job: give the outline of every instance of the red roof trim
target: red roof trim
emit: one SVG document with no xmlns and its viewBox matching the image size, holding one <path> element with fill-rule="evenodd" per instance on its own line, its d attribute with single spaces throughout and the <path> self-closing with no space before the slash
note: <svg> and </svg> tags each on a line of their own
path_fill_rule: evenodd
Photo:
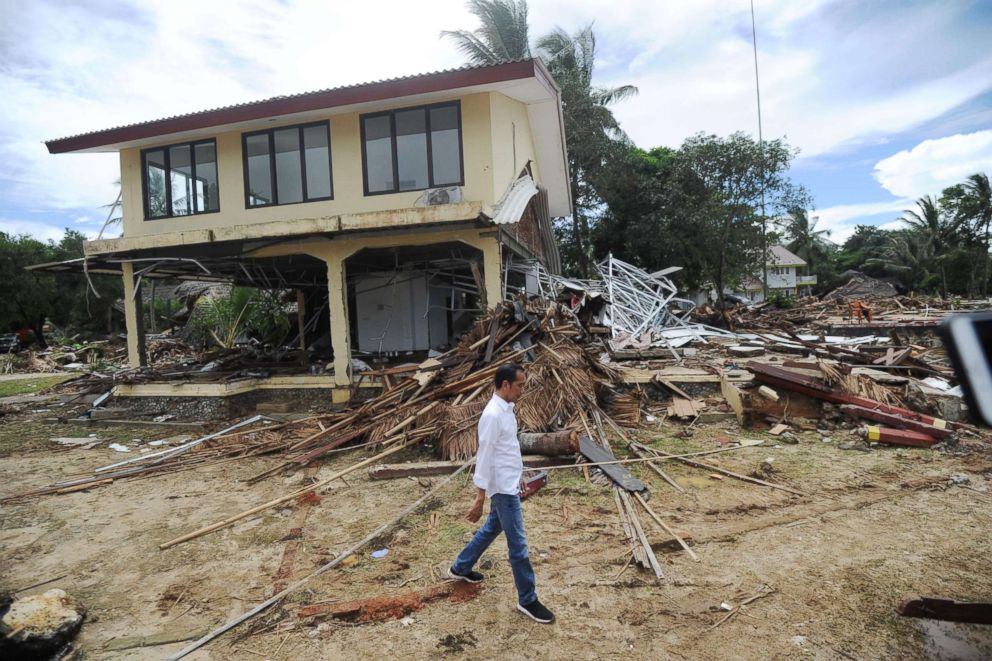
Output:
<svg viewBox="0 0 992 661">
<path fill-rule="evenodd" d="M 342 106 L 385 100 L 392 98 L 422 94 L 532 77 L 545 78 L 547 70 L 535 60 L 522 60 L 513 62 L 480 67 L 471 67 L 294 95 L 199 112 L 47 141 L 46 146 L 51 154 L 67 153 L 120 143 L 229 124 Z"/>
</svg>

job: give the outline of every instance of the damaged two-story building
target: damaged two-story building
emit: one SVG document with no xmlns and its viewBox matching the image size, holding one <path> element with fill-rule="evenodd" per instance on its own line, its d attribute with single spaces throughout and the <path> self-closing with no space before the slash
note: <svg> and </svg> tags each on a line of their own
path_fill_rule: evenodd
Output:
<svg viewBox="0 0 992 661">
<path fill-rule="evenodd" d="M 561 268 L 551 222 L 572 212 L 560 92 L 540 60 L 527 59 L 493 65 L 477 66 L 275 98 L 108 129 L 47 142 L 50 153 L 119 152 L 124 231 L 119 238 L 87 241 L 84 261 L 52 266 L 123 277 L 129 364 L 145 364 L 140 283 L 150 277 L 223 281 L 257 288 L 296 289 L 304 307 L 331 340 L 336 401 L 343 401 L 352 383 L 352 352 L 422 351 L 450 345 L 478 310 L 502 300 L 508 290 L 534 285 L 534 277 L 510 263 L 540 264 L 552 274 Z"/>
</svg>

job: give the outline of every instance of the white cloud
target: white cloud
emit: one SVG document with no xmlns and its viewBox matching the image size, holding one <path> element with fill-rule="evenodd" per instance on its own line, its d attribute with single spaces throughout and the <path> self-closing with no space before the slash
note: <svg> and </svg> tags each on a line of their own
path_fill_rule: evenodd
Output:
<svg viewBox="0 0 992 661">
<path fill-rule="evenodd" d="M 878 202 L 837 205 L 811 212 L 811 216 L 817 219 L 817 230 L 830 230 L 830 240 L 838 244 L 843 244 L 854 232 L 856 225 L 861 224 L 872 224 L 868 219 L 881 216 L 898 216 L 906 209 L 911 208 L 915 202 L 912 198 L 903 198 L 894 200 Z"/>
<path fill-rule="evenodd" d="M 879 183 L 887 190 L 896 195 L 918 198 L 928 194 L 937 195 L 946 187 L 962 182 L 966 177 L 977 172 L 992 172 L 992 129 L 965 134 L 958 134 L 942 138 L 926 140 L 909 150 L 904 150 L 880 161 L 875 165 L 874 174 Z"/>
<path fill-rule="evenodd" d="M 0 218 L 0 231 L 9 235 L 15 236 L 22 235 L 28 235 L 43 241 L 51 240 L 56 242 L 60 241 L 64 234 L 64 230 L 42 222 L 26 220 L 17 220 L 5 218 Z"/>
</svg>

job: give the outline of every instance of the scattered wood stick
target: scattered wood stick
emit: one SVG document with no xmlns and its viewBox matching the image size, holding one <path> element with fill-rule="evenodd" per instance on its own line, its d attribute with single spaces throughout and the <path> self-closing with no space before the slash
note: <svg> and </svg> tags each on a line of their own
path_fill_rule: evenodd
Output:
<svg viewBox="0 0 992 661">
<path fill-rule="evenodd" d="M 377 528 L 329 562 L 323 565 L 314 572 L 240 616 L 204 636 L 168 658 L 168 661 L 176 661 L 186 656 L 219 636 L 267 609 L 304 585 L 313 578 L 335 567 L 415 510 L 449 483 L 469 466 L 471 462 L 466 462 L 459 470 L 440 482 L 436 486 L 391 519 Z"/>
<path fill-rule="evenodd" d="M 642 506 L 649 515 L 663 530 L 674 538 L 693 560 L 698 562 L 701 561 L 684 540 L 667 525 L 660 518 L 648 505 L 642 495 L 638 492 L 633 493 L 635 498 Z"/>
</svg>

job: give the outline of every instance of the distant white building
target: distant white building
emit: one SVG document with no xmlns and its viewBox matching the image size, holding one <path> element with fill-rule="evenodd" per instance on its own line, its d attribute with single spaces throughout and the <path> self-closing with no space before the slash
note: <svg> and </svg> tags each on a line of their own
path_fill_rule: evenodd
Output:
<svg viewBox="0 0 992 661">
<path fill-rule="evenodd" d="M 807 264 L 804 260 L 790 251 L 785 246 L 777 245 L 769 247 L 769 255 L 767 265 L 768 290 L 770 296 L 780 295 L 792 297 L 806 296 L 812 293 L 812 288 L 817 282 L 817 276 L 802 274 Z M 762 302 L 764 298 L 760 272 L 756 277 L 747 279 L 743 284 L 743 292 L 734 292 L 754 302 Z"/>
</svg>

